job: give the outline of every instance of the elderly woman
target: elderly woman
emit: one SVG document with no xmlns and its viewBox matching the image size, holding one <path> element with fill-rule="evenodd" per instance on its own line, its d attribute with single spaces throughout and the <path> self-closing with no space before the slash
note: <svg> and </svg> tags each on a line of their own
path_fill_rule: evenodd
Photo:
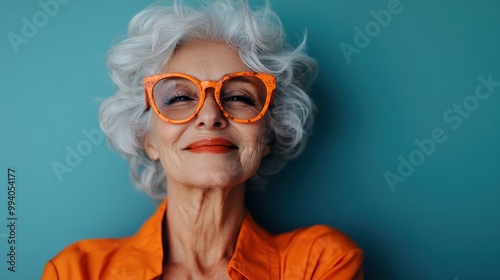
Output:
<svg viewBox="0 0 500 280">
<path fill-rule="evenodd" d="M 315 62 L 304 53 L 305 40 L 296 48 L 291 48 L 284 40 L 284 33 L 278 17 L 267 7 L 253 12 L 245 1 L 216 0 L 195 9 L 177 3 L 170 7 L 152 6 L 136 15 L 130 23 L 127 38 L 111 49 L 108 61 L 112 78 L 119 90 L 102 104 L 100 114 L 101 125 L 112 147 L 129 159 L 134 183 L 154 198 L 163 200 L 157 210 L 134 236 L 121 239 L 104 239 L 80 241 L 66 248 L 46 265 L 43 279 L 253 279 L 362 279 L 362 251 L 345 235 L 327 226 L 315 226 L 273 236 L 256 224 L 244 206 L 245 187 L 263 183 L 263 177 L 280 169 L 288 159 L 298 154 L 306 141 L 306 133 L 312 122 L 313 104 L 305 92 L 307 85 L 315 75 Z"/>
</svg>

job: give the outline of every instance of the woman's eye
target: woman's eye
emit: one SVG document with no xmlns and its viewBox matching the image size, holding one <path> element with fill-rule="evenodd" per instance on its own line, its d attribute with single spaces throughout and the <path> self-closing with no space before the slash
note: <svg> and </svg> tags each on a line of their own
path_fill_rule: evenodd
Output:
<svg viewBox="0 0 500 280">
<path fill-rule="evenodd" d="M 162 95 L 164 97 L 162 98 L 164 106 L 168 106 L 189 101 L 197 100 L 197 93 L 191 89 L 183 86 L 179 86 L 177 87 L 173 87 L 169 89 L 165 89 L 165 90 Z"/>
<path fill-rule="evenodd" d="M 227 94 L 223 97 L 222 101 L 233 102 L 240 102 L 245 104 L 246 105 L 254 106 L 255 104 L 255 102 L 253 98 L 242 92 L 232 92 L 228 93 L 225 93 Z"/>
<path fill-rule="evenodd" d="M 165 101 L 165 105 L 171 105 L 178 102 L 185 101 L 193 100 L 193 99 L 187 96 L 183 95 L 176 95 L 166 100 Z"/>
</svg>

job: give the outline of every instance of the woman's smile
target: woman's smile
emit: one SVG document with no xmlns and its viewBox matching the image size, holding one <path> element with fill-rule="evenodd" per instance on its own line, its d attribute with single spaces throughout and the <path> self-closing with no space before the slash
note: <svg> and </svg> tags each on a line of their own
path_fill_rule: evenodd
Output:
<svg viewBox="0 0 500 280">
<path fill-rule="evenodd" d="M 238 147 L 230 141 L 226 139 L 222 138 L 213 138 L 211 139 L 203 139 L 192 143 L 187 146 L 184 150 L 194 153 L 213 153 L 218 154 L 227 153 L 238 150 Z"/>
</svg>

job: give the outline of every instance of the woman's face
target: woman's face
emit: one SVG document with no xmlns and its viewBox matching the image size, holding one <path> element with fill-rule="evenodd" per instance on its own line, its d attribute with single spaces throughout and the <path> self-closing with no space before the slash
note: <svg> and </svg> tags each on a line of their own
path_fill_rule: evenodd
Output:
<svg viewBox="0 0 500 280">
<path fill-rule="evenodd" d="M 215 100 L 213 89 L 207 89 L 206 99 L 198 115 L 189 122 L 181 124 L 171 124 L 160 119 L 155 114 L 151 112 L 151 124 L 148 134 L 145 139 L 144 146 L 149 157 L 153 160 L 160 160 L 166 174 L 169 186 L 180 184 L 191 187 L 231 187 L 244 182 L 257 172 L 262 157 L 269 153 L 269 148 L 266 142 L 266 118 L 250 124 L 236 123 L 224 117 Z M 176 72 L 190 75 L 201 81 L 208 80 L 219 81 L 225 74 L 242 71 L 251 71 L 241 60 L 237 52 L 226 44 L 219 41 L 200 40 L 184 45 L 177 50 L 168 64 L 164 67 L 163 72 Z"/>
</svg>

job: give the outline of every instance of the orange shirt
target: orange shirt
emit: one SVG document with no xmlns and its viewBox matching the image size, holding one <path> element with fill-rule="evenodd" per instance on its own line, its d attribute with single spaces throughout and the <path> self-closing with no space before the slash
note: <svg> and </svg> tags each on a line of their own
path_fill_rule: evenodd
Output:
<svg viewBox="0 0 500 280">
<path fill-rule="evenodd" d="M 338 280 L 363 278 L 362 267 L 363 254 L 360 248 L 346 235 L 329 227 L 320 225 L 302 229 L 298 229 L 291 232 L 277 235 L 271 235 L 257 225 L 247 211 L 239 232 L 234 253 L 229 263 L 227 272 L 230 278 L 234 280 L 323 279 L 333 279 Z M 165 199 L 152 216 L 143 225 L 136 235 L 127 238 L 117 239 L 101 239 L 80 241 L 67 247 L 46 264 L 42 280 L 95 280 L 99 279 L 126 280 L 151 280 L 158 279 L 162 272 L 163 253 L 162 236 L 162 223 L 167 203 Z"/>
</svg>

